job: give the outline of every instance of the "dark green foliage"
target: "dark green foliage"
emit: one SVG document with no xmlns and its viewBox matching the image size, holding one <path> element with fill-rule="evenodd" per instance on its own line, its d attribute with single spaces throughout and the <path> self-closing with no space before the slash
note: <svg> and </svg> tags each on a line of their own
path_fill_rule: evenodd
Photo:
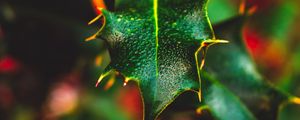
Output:
<svg viewBox="0 0 300 120">
<path fill-rule="evenodd" d="M 96 34 L 97 37 L 105 41 L 108 45 L 111 58 L 111 62 L 104 72 L 110 73 L 113 70 L 121 74 L 125 78 L 125 82 L 132 80 L 137 81 L 143 99 L 144 107 L 144 119 L 148 120 L 157 118 L 160 113 L 178 96 L 185 91 L 193 91 L 203 95 L 203 103 L 199 108 L 204 108 L 209 110 L 215 118 L 222 120 L 229 120 L 233 119 L 242 120 L 265 119 L 276 119 L 279 106 L 284 103 L 291 102 L 294 97 L 275 88 L 269 83 L 259 74 L 246 49 L 241 34 L 242 28 L 247 16 L 239 16 L 221 24 L 216 27 L 217 37 L 230 41 L 229 45 L 219 45 L 208 50 L 206 67 L 201 76 L 203 84 L 201 85 L 198 75 L 201 62 L 196 60 L 205 57 L 207 47 L 206 42 L 216 39 L 207 16 L 206 5 L 206 0 L 190 0 L 186 1 L 180 0 L 142 0 L 140 1 L 116 0 L 116 11 L 112 12 L 102 9 L 105 22 L 103 29 Z M 202 49 L 203 54 L 196 54 Z M 261 116 L 262 112 L 268 115 Z M 202 90 L 198 91 L 202 86 Z M 102 80 L 103 74 L 100 78 Z"/>
<path fill-rule="evenodd" d="M 107 42 L 110 50 L 111 62 L 106 71 L 114 69 L 126 77 L 126 79 L 137 81 L 140 87 L 145 107 L 145 119 L 153 119 L 169 104 L 181 93 L 188 90 L 199 90 L 197 68 L 195 58 L 195 53 L 203 41 L 214 38 L 213 33 L 207 18 L 205 6 L 206 1 L 191 0 L 189 1 L 171 1 L 163 0 L 157 1 L 145 0 L 132 2 L 122 1 L 116 2 L 121 6 L 116 8 L 117 12 L 110 12 L 106 10 L 102 10 L 106 23 L 103 30 L 97 36 Z M 154 3 L 158 5 L 156 9 Z"/>
</svg>

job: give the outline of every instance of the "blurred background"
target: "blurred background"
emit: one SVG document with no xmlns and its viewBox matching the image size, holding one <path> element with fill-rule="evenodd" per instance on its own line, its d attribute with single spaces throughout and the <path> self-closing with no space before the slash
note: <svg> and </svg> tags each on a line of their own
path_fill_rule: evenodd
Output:
<svg viewBox="0 0 300 120">
<path fill-rule="evenodd" d="M 96 81 L 106 65 L 109 63 L 109 55 L 105 43 L 100 40 L 96 40 L 85 42 L 86 38 L 94 34 L 101 26 L 101 22 L 88 26 L 87 23 L 99 14 L 97 7 L 105 7 L 113 12 L 114 0 L 53 0 L 49 1 L 27 0 L 0 0 L 0 120 L 7 120 L 98 120 L 138 120 L 142 118 L 142 105 L 140 95 L 135 83 L 130 83 L 124 87 L 120 80 L 108 80 L 111 79 L 119 79 L 111 76 L 98 87 L 95 86 Z M 246 0 L 245 8 L 247 7 L 251 13 L 246 23 L 242 32 L 248 50 L 253 59 L 256 63 L 259 70 L 268 80 L 281 89 L 299 97 L 300 97 L 300 66 L 300 34 L 298 33 L 300 25 L 300 0 Z M 210 0 L 208 8 L 209 16 L 213 25 L 214 26 L 239 15 L 241 11 L 241 0 Z M 165 114 L 164 119 L 180 120 L 207 119 L 212 119 L 211 115 L 205 112 L 200 115 L 193 109 L 171 106 Z M 172 109 L 181 109 L 173 112 Z"/>
</svg>

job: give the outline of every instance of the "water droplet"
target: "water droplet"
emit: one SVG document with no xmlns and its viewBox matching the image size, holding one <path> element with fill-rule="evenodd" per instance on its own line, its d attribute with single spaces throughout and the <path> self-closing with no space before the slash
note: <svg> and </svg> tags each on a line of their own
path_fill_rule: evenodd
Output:
<svg viewBox="0 0 300 120">
<path fill-rule="evenodd" d="M 124 88 L 127 84 L 127 82 L 124 82 L 123 84 Z"/>
<path fill-rule="evenodd" d="M 124 81 L 123 86 L 125 87 L 130 79 L 131 78 L 127 78 L 127 76 Z"/>
<path fill-rule="evenodd" d="M 172 27 L 174 27 L 178 24 L 175 22 L 173 24 L 172 22 Z"/>
</svg>

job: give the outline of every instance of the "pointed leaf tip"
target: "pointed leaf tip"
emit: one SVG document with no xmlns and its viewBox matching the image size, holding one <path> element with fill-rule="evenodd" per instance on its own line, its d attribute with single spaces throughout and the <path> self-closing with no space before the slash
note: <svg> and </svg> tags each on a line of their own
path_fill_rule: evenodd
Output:
<svg viewBox="0 0 300 120">
<path fill-rule="evenodd" d="M 125 77 L 123 85 L 124 88 L 126 86 L 130 79 L 131 78 Z"/>
<path fill-rule="evenodd" d="M 87 41 L 93 40 L 97 38 L 97 34 L 98 36 L 102 31 L 104 28 L 106 24 L 106 20 L 104 15 L 102 14 L 100 15 L 99 15 L 88 23 L 89 25 L 93 23 L 97 20 L 103 17 L 103 23 L 101 27 L 95 34 L 90 37 L 84 40 Z"/>
<path fill-rule="evenodd" d="M 204 105 L 202 106 L 201 106 L 196 109 L 196 113 L 199 115 L 201 115 L 203 110 L 205 110 L 209 109 L 209 106 L 208 105 Z"/>
<path fill-rule="evenodd" d="M 88 25 L 90 25 L 97 21 L 98 20 L 102 17 L 103 17 L 103 14 L 101 14 L 99 15 L 93 19 L 89 22 L 88 21 Z"/>
<path fill-rule="evenodd" d="M 95 86 L 96 87 L 98 87 L 99 83 L 107 76 L 111 74 L 113 71 L 114 70 L 111 70 L 103 74 L 101 74 Z"/>
<path fill-rule="evenodd" d="M 97 7 L 98 10 L 102 12 L 104 8 L 102 7 Z"/>
<path fill-rule="evenodd" d="M 201 87 L 198 92 L 198 99 L 200 103 L 202 100 L 202 94 Z"/>
<path fill-rule="evenodd" d="M 300 105 L 300 98 L 298 97 L 292 97 L 290 100 L 291 103 L 294 103 Z"/>
<path fill-rule="evenodd" d="M 93 35 L 85 39 L 86 42 L 89 41 L 96 39 L 96 34 Z"/>
<path fill-rule="evenodd" d="M 210 45 L 220 43 L 229 43 L 229 41 L 225 40 L 221 40 L 215 39 L 217 40 L 205 40 L 203 43 L 209 46 Z"/>
</svg>

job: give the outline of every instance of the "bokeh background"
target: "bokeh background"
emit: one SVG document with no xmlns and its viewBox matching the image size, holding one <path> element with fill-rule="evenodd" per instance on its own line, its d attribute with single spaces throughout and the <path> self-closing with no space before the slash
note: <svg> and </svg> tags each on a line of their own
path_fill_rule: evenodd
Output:
<svg viewBox="0 0 300 120">
<path fill-rule="evenodd" d="M 0 120 L 7 120 L 118 120 L 129 120 L 133 119 L 138 120 L 142 118 L 142 105 L 138 90 L 135 83 L 130 83 L 124 87 L 122 82 L 113 76 L 111 76 L 103 83 L 99 87 L 95 87 L 96 81 L 104 68 L 109 62 L 110 58 L 105 43 L 100 40 L 96 40 L 85 42 L 85 39 L 93 34 L 102 26 L 100 21 L 92 25 L 87 26 L 87 23 L 99 14 L 97 7 L 105 7 L 113 12 L 114 0 L 52 0 L 48 1 L 28 0 L 0 0 Z M 245 25 L 242 32 L 247 48 L 261 73 L 272 83 L 279 88 L 292 94 L 300 97 L 300 61 L 300 36 L 299 32 L 300 22 L 300 0 L 246 0 L 244 7 L 251 12 Z M 242 0 L 210 0 L 208 7 L 208 13 L 213 26 L 220 24 L 225 21 L 232 19 L 243 12 L 241 8 Z M 161 119 L 176 120 L 213 119 L 210 114 L 205 112 L 200 114 L 189 106 L 175 105 L 171 105 L 166 111 Z M 297 119 L 297 116 L 289 116 L 288 113 L 293 112 L 300 112 L 300 108 L 289 106 L 286 113 L 282 113 L 282 119 L 289 118 L 293 118 Z M 183 103 L 192 95 L 186 94 L 185 97 L 179 97 L 178 103 Z"/>
</svg>

